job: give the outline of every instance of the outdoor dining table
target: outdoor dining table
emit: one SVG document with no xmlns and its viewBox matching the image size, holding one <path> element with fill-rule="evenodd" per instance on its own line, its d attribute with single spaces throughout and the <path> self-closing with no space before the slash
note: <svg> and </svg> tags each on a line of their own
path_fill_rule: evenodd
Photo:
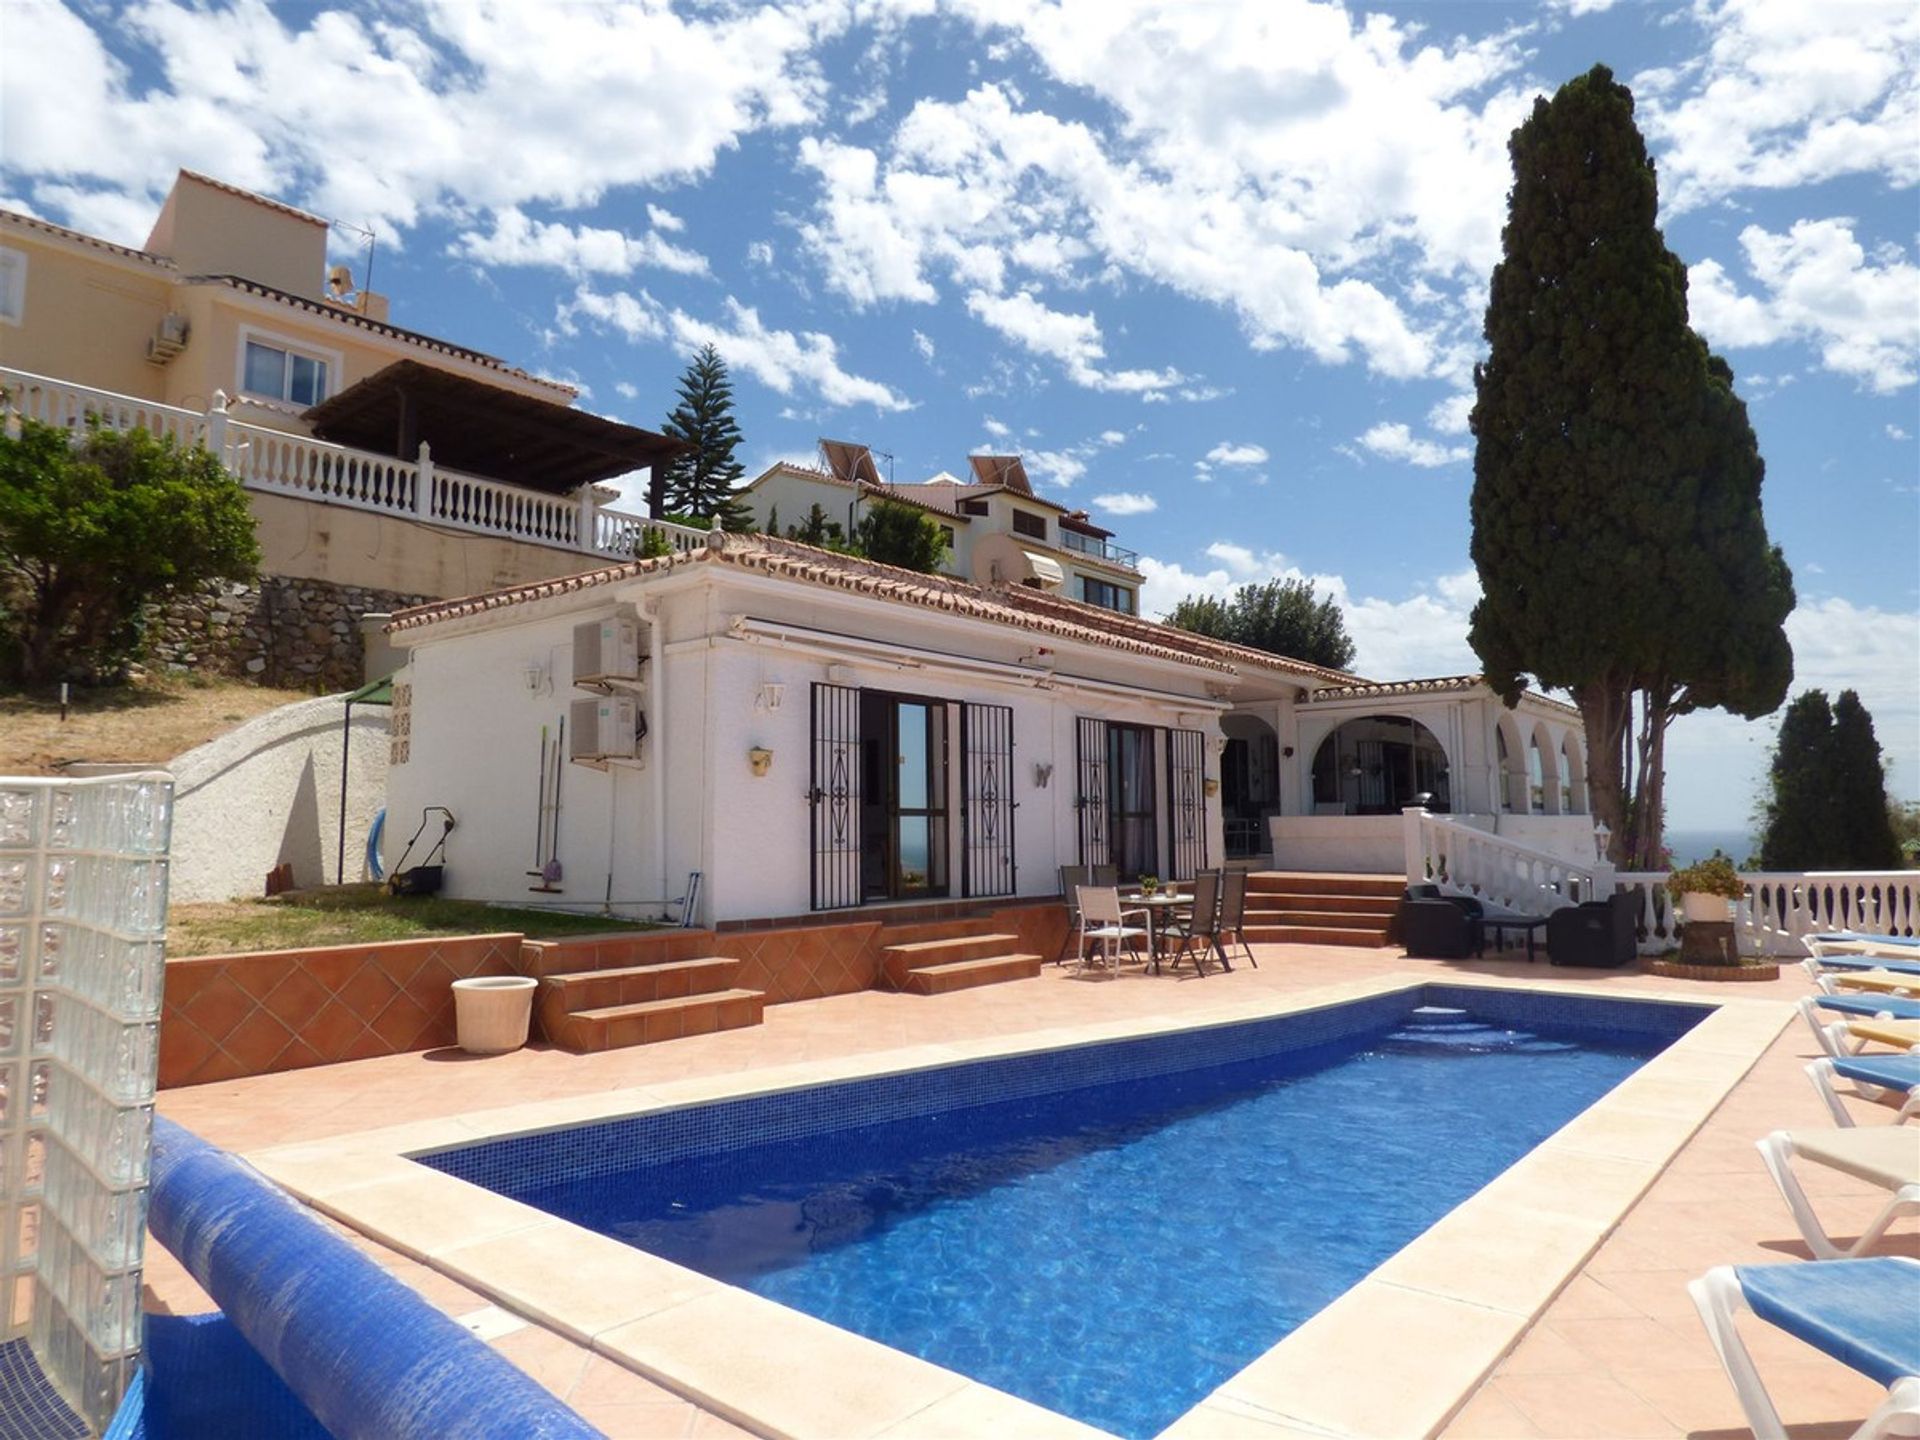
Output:
<svg viewBox="0 0 1920 1440">
<path fill-rule="evenodd" d="M 1180 893 L 1158 890 L 1150 894 L 1138 892 L 1122 896 L 1123 903 L 1129 906 L 1143 908 L 1147 910 L 1149 951 L 1154 973 L 1160 973 L 1160 950 L 1158 928 L 1164 926 L 1166 916 L 1193 903 L 1194 897 L 1191 893 Z"/>
</svg>

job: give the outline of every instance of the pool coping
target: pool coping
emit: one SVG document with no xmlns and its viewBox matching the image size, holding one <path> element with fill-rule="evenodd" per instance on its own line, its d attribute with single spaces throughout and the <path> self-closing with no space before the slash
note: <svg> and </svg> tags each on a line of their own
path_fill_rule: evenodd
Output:
<svg viewBox="0 0 1920 1440">
<path fill-rule="evenodd" d="M 1597 998 L 1591 989 L 1567 982 L 1399 972 L 1282 995 L 1264 995 L 1177 1017 L 1140 1017 L 816 1060 L 493 1109 L 254 1151 L 246 1159 L 313 1207 L 758 1434 L 802 1440 L 1016 1433 L 1041 1439 L 1102 1436 L 1103 1431 L 430 1168 L 412 1158 L 491 1140 L 831 1083 L 1275 1018 L 1431 985 Z M 1608 989 L 1603 998 L 1691 1006 L 1707 1012 L 1694 1027 L 1163 1430 L 1164 1440 L 1244 1436 L 1396 1437 L 1437 1434 L 1788 1024 L 1793 1007 L 1781 1001 Z M 821 1386 L 821 1376 L 859 1375 L 860 1386 Z"/>
</svg>

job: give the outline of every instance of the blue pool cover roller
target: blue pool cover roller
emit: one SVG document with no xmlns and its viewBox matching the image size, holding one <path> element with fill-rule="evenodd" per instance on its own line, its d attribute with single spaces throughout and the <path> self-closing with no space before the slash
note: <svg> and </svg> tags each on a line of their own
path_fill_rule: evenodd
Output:
<svg viewBox="0 0 1920 1440">
<path fill-rule="evenodd" d="M 155 1237 L 177 1257 L 261 1357 L 336 1440 L 585 1440 L 598 1432 L 508 1361 L 305 1214 L 297 1204 L 247 1165 L 162 1117 L 155 1116 L 149 1225 Z"/>
</svg>

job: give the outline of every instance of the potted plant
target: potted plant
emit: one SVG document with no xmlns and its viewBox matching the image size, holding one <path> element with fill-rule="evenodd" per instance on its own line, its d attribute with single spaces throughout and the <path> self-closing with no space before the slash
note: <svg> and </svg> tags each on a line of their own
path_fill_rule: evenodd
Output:
<svg viewBox="0 0 1920 1440">
<path fill-rule="evenodd" d="M 1160 881 L 1157 876 L 1144 874 L 1139 877 L 1138 882 L 1140 893 L 1145 896 L 1153 896 L 1159 889 Z"/>
<path fill-rule="evenodd" d="M 1731 858 L 1716 850 L 1710 857 L 1693 865 L 1671 872 L 1666 886 L 1680 906 L 1681 917 L 1685 922 L 1726 923 L 1731 919 L 1731 904 L 1745 897 L 1746 887 L 1736 872 Z"/>
</svg>

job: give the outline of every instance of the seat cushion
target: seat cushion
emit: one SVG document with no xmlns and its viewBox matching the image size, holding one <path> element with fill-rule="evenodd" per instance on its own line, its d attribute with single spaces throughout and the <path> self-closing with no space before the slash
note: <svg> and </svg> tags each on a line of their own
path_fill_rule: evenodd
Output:
<svg viewBox="0 0 1920 1440">
<path fill-rule="evenodd" d="M 1920 1085 L 1920 1056 L 1904 1055 L 1874 1056 L 1859 1055 L 1833 1059 L 1832 1063 L 1837 1073 L 1852 1081 L 1894 1090 L 1910 1089 Z"/>
<path fill-rule="evenodd" d="M 1735 1267 L 1738 1280 L 1754 1314 L 1883 1385 L 1920 1373 L 1920 1261 L 1899 1256 L 1868 1259 L 1820 1261 L 1802 1264 Z"/>
<path fill-rule="evenodd" d="M 1905 1185 L 1920 1184 L 1920 1128 L 1890 1126 L 1788 1131 L 1788 1140 L 1796 1155 L 1894 1192 Z"/>
</svg>

